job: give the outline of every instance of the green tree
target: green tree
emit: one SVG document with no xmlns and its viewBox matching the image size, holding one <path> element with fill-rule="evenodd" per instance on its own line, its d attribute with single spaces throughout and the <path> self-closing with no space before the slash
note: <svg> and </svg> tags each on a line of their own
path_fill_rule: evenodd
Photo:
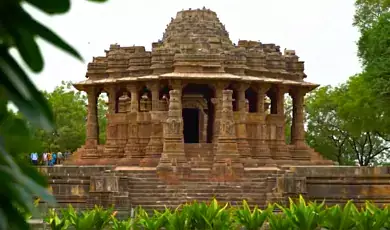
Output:
<svg viewBox="0 0 390 230">
<path fill-rule="evenodd" d="M 108 99 L 106 95 L 107 94 L 101 94 L 99 98 L 98 99 L 98 115 L 99 133 L 99 138 L 100 144 L 104 144 L 106 141 L 106 136 L 107 120 L 108 104 L 107 106 Z"/>
<path fill-rule="evenodd" d="M 390 0 L 356 0 L 356 10 L 354 24 L 360 31 L 361 35 L 358 42 L 358 54 L 363 66 L 363 72 L 356 78 L 351 81 L 351 86 L 355 92 L 364 93 L 366 102 L 368 99 L 370 103 L 366 103 L 364 114 L 367 117 L 371 117 L 380 120 L 380 125 L 374 125 L 378 123 L 366 123 L 364 129 L 369 129 L 375 132 L 379 135 L 388 140 L 390 139 L 390 107 L 388 106 L 390 102 Z M 363 106 L 359 101 L 354 103 L 358 110 Z"/>
<path fill-rule="evenodd" d="M 364 166 L 372 164 L 377 164 L 387 160 L 389 153 L 389 143 L 374 131 L 366 128 L 370 123 L 374 126 L 381 124 L 373 117 L 366 116 L 364 112 L 365 108 L 361 108 L 361 113 L 357 112 L 360 108 L 353 103 L 357 102 L 363 105 L 366 99 L 365 95 L 355 95 L 356 91 L 351 90 L 351 86 L 357 78 L 353 77 L 350 81 L 338 87 L 332 87 L 328 86 L 319 88 L 310 95 L 306 103 L 308 131 L 307 134 L 307 141 L 309 145 L 328 158 L 342 164 L 353 164 L 357 161 L 360 165 Z"/>
<path fill-rule="evenodd" d="M 291 97 L 287 96 L 285 98 L 284 105 L 285 123 L 285 136 L 286 144 L 290 144 L 291 142 L 291 134 L 292 116 L 292 110 L 293 108 L 292 101 Z"/>
<path fill-rule="evenodd" d="M 379 106 L 383 108 L 386 116 L 390 117 L 390 109 L 388 105 L 390 102 L 390 11 L 381 15 L 376 23 L 370 28 L 362 32 L 362 34 L 358 42 L 358 54 L 362 62 L 364 70 L 362 76 L 366 82 L 365 85 L 372 89 L 372 94 Z"/>
<path fill-rule="evenodd" d="M 40 72 L 44 66 L 43 59 L 35 38 L 39 37 L 47 41 L 80 59 L 79 53 L 48 28 L 37 21 L 25 11 L 22 5 L 27 3 L 48 14 L 59 14 L 67 12 L 70 8 L 70 0 L 28 0 L 24 1 L 2 0 L 0 4 L 0 122 L 1 126 L 0 131 L 0 181 L 1 185 L 0 194 L 0 229 L 29 229 L 26 219 L 26 214 L 34 210 L 33 199 L 38 196 L 51 203 L 55 202 L 54 198 L 46 191 L 47 181 L 33 168 L 28 166 L 15 155 L 10 152 L 22 151 L 9 145 L 28 145 L 27 137 L 22 134 L 27 126 L 17 118 L 12 118 L 12 114 L 7 107 L 11 101 L 31 124 L 49 130 L 53 127 L 53 115 L 42 93 L 38 91 L 25 72 L 10 54 L 10 48 L 16 48 L 29 69 L 35 72 Z M 105 0 L 95 0 L 101 2 Z"/>
<path fill-rule="evenodd" d="M 48 132 L 42 129 L 37 129 L 33 130 L 35 139 L 39 140 L 41 144 L 41 149 L 44 151 L 74 151 L 85 143 L 86 133 L 87 103 L 87 98 L 85 94 L 73 88 L 70 82 L 62 82 L 61 86 L 57 86 L 52 92 L 43 92 L 50 105 L 54 116 L 54 129 Z M 100 128 L 99 130 L 100 142 L 105 143 L 106 117 L 107 108 L 105 98 L 100 97 L 98 101 L 98 118 Z"/>
<path fill-rule="evenodd" d="M 390 1 L 388 0 L 356 0 L 355 4 L 356 10 L 355 12 L 353 25 L 357 27 L 361 31 L 363 31 L 370 28 L 377 22 L 379 17 L 384 13 L 389 12 L 390 8 Z"/>
</svg>

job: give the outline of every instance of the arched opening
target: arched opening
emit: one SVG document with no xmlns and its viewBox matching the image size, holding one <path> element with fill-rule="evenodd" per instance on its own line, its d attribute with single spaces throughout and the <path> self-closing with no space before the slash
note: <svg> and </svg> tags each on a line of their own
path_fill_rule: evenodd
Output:
<svg viewBox="0 0 390 230">
<path fill-rule="evenodd" d="M 250 113 L 254 113 L 258 112 L 257 103 L 257 99 L 258 95 L 256 91 L 251 87 L 246 90 L 245 95 L 246 100 L 248 100 L 249 107 L 248 112 Z"/>
<path fill-rule="evenodd" d="M 183 131 L 184 139 L 184 143 L 211 143 L 212 141 L 213 128 L 214 114 L 214 107 L 211 100 L 214 96 L 213 90 L 206 84 L 188 84 L 183 88 L 182 93 L 182 112 L 184 127 Z"/>
<path fill-rule="evenodd" d="M 275 89 L 271 88 L 267 93 L 268 98 L 269 96 L 270 102 L 270 114 L 277 114 L 278 109 L 277 106 L 277 97 Z"/>
<path fill-rule="evenodd" d="M 107 119 L 108 103 L 108 97 L 106 92 L 102 91 L 99 95 L 97 101 L 98 124 L 98 138 L 99 144 L 105 144 L 106 140 Z"/>
</svg>

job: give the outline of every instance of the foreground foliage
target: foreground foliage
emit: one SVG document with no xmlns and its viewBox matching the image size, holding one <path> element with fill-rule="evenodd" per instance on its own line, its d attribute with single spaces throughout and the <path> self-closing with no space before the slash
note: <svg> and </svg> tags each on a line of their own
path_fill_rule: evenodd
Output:
<svg viewBox="0 0 390 230">
<path fill-rule="evenodd" d="M 54 203 L 54 198 L 46 191 L 47 181 L 35 169 L 23 164 L 13 153 L 20 150 L 20 146 L 28 147 L 29 136 L 25 134 L 26 128 L 25 124 L 8 110 L 8 105 L 11 101 L 23 116 L 33 125 L 48 130 L 53 129 L 53 115 L 42 93 L 38 91 L 24 70 L 10 53 L 10 48 L 15 48 L 29 69 L 35 72 L 40 72 L 44 66 L 44 61 L 36 40 L 38 37 L 52 44 L 77 58 L 81 59 L 80 54 L 48 28 L 36 20 L 23 8 L 23 4 L 29 4 L 48 15 L 66 13 L 70 8 L 70 0 L 28 0 L 24 1 L 2 0 L 0 4 L 0 129 L 0 229 L 29 229 L 26 218 L 34 209 L 33 200 L 35 196 L 39 196 L 47 202 Z M 94 0 L 102 2 L 105 0 Z"/>
<path fill-rule="evenodd" d="M 98 230 L 105 229 L 122 230 L 135 229 L 156 230 L 160 229 L 173 230 L 190 230 L 194 229 L 203 230 L 226 230 L 235 229 L 258 230 L 263 226 L 268 225 L 270 229 L 279 230 L 315 230 L 319 229 L 340 230 L 383 230 L 390 229 L 390 207 L 386 207 L 380 208 L 369 202 L 366 202 L 363 208 L 359 209 L 350 201 L 342 207 L 338 205 L 328 207 L 323 203 L 306 202 L 302 197 L 295 201 L 291 199 L 288 208 L 277 204 L 269 205 L 264 211 L 256 207 L 251 209 L 245 200 L 241 207 L 233 207 L 228 204 L 219 204 L 215 199 L 208 203 L 200 203 L 196 202 L 183 205 L 174 210 L 166 209 L 163 212 L 155 211 L 151 214 L 140 208 L 133 219 L 123 220 L 116 219 L 116 213 L 113 208 L 107 209 L 103 209 L 97 206 L 91 210 L 77 212 L 71 206 L 67 209 L 61 210 L 61 218 L 55 210 L 51 210 L 45 221 L 50 225 L 51 229 L 55 230 L 76 229 L 93 229 Z M 275 212 L 278 208 L 282 212 Z"/>
</svg>

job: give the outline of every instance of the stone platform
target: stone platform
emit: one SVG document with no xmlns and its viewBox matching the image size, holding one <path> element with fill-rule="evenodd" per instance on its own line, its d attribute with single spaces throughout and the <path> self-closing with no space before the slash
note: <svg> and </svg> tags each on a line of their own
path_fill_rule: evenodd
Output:
<svg viewBox="0 0 390 230">
<path fill-rule="evenodd" d="M 208 201 L 214 197 L 223 202 L 229 202 L 234 205 L 241 203 L 245 198 L 250 205 L 266 206 L 268 202 L 277 202 L 282 203 L 287 202 L 288 197 L 296 197 L 302 194 L 308 199 L 321 201 L 325 199 L 328 204 L 341 204 L 351 199 L 357 204 L 362 204 L 367 200 L 380 204 L 386 204 L 390 202 L 390 180 L 389 167 L 351 167 L 329 166 L 302 166 L 245 168 L 244 173 L 241 177 L 212 177 L 208 168 L 194 168 L 186 178 L 170 177 L 161 178 L 155 168 L 137 167 L 93 166 L 56 166 L 52 167 L 40 167 L 40 171 L 49 176 L 50 188 L 57 199 L 59 207 L 64 207 L 70 204 L 77 208 L 85 209 L 97 205 L 109 206 L 114 204 L 118 210 L 127 215 L 131 209 L 141 205 L 146 209 L 162 209 L 166 207 L 175 207 L 183 203 L 193 201 Z"/>
</svg>

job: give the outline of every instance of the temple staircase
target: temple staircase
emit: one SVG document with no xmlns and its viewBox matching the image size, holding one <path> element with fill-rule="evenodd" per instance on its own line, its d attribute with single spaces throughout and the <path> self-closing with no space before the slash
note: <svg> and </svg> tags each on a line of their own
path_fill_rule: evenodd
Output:
<svg viewBox="0 0 390 230">
<path fill-rule="evenodd" d="M 151 168 L 146 170 L 132 170 L 120 171 L 120 174 L 128 177 L 127 189 L 129 196 L 129 203 L 132 208 L 140 206 L 147 210 L 152 210 L 154 209 L 161 210 L 167 207 L 175 208 L 181 204 L 195 200 L 199 202 L 208 201 L 215 197 L 220 203 L 229 202 L 233 205 L 240 205 L 245 198 L 251 206 L 257 205 L 261 207 L 265 207 L 268 201 L 272 202 L 277 201 L 279 196 L 272 191 L 276 181 L 276 177 L 280 174 L 280 170 L 275 168 L 246 170 L 244 178 L 234 181 L 217 181 L 210 179 L 210 168 L 198 168 L 192 169 L 191 177 L 183 181 L 178 181 L 171 183 L 167 183 L 161 180 L 158 176 L 156 170 Z"/>
</svg>

